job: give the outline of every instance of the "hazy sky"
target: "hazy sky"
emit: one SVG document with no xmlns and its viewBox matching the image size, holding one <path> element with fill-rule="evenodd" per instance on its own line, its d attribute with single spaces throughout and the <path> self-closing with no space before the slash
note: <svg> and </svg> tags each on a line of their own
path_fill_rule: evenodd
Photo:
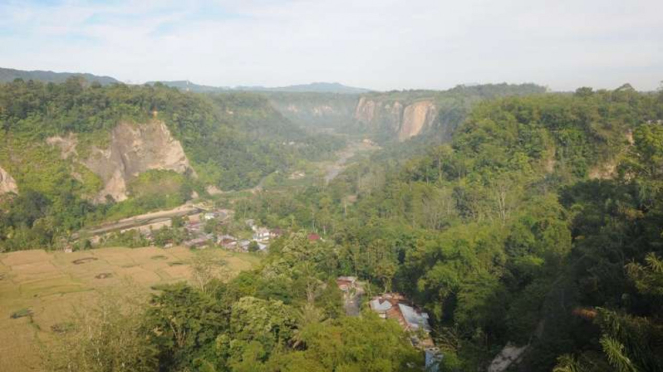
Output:
<svg viewBox="0 0 663 372">
<path fill-rule="evenodd" d="M 581 86 L 615 88 L 628 81 L 640 90 L 656 89 L 663 78 L 663 0 L 517 0 L 513 1 L 463 0 L 314 0 L 120 1 L 0 0 L 0 67 L 96 73 L 135 83 L 151 80 L 190 80 L 202 84 L 227 86 L 246 85 L 278 86 L 316 81 L 326 81 L 381 90 L 411 88 L 445 89 L 460 83 L 535 82 L 557 90 L 569 90 Z"/>
</svg>

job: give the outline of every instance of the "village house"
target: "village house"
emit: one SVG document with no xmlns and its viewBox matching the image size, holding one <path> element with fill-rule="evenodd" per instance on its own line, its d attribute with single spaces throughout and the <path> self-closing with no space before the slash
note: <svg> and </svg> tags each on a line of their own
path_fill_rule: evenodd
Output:
<svg viewBox="0 0 663 372">
<path fill-rule="evenodd" d="M 269 240 L 271 235 L 269 229 L 268 229 L 264 227 L 259 227 L 254 229 L 253 240 L 255 240 L 259 242 L 265 242 Z"/>
<path fill-rule="evenodd" d="M 203 231 L 203 225 L 199 222 L 193 222 L 185 225 L 185 228 L 189 233 L 194 234 L 201 233 L 199 232 Z"/>
<path fill-rule="evenodd" d="M 424 350 L 427 370 L 433 371 L 437 371 L 437 364 L 443 356 L 435 346 L 429 334 L 431 330 L 429 322 L 429 315 L 417 309 L 409 304 L 403 295 L 396 293 L 386 293 L 381 296 L 374 297 L 369 303 L 370 309 L 377 313 L 382 319 L 393 319 L 397 321 L 404 330 L 410 333 L 410 340 L 412 345 L 420 349 Z"/>
<path fill-rule="evenodd" d="M 184 242 L 184 245 L 189 248 L 199 248 L 204 247 L 210 244 L 213 240 L 213 235 L 211 234 L 205 234 L 203 235 L 198 237 Z"/>
<path fill-rule="evenodd" d="M 217 238 L 217 244 L 218 244 L 224 248 L 229 249 L 233 249 L 237 247 L 237 240 L 234 236 L 230 235 L 222 235 L 218 237 Z"/>
<path fill-rule="evenodd" d="M 357 277 L 351 276 L 341 276 L 336 279 L 337 286 L 343 293 L 347 293 L 351 291 L 351 289 L 354 289 L 357 282 Z"/>
</svg>

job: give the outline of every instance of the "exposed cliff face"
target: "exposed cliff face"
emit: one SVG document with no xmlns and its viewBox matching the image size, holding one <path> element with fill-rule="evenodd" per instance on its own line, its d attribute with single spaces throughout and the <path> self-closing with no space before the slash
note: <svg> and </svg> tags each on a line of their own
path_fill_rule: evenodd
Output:
<svg viewBox="0 0 663 372">
<path fill-rule="evenodd" d="M 98 197 L 102 199 L 109 195 L 119 202 L 127 198 L 127 184 L 130 179 L 137 176 L 141 173 L 151 169 L 172 170 L 181 173 L 192 171 L 188 160 L 179 141 L 175 140 L 164 123 L 160 121 L 153 121 L 145 124 L 135 126 L 128 123 L 121 123 L 112 130 L 110 147 L 106 149 L 93 149 L 91 156 L 83 161 L 88 168 L 101 177 L 104 182 L 104 188 L 100 193 Z"/>
<path fill-rule="evenodd" d="M 399 101 L 391 102 L 383 102 L 379 100 L 366 97 L 362 97 L 359 101 L 355 111 L 354 119 L 358 122 L 363 124 L 374 130 L 387 130 L 397 134 L 399 140 L 402 141 L 419 134 L 426 128 L 431 126 L 437 115 L 437 110 L 433 102 L 428 100 L 416 102 L 405 106 Z"/>
<path fill-rule="evenodd" d="M 367 124 L 374 123 L 376 116 L 376 107 L 378 104 L 373 100 L 367 99 L 366 97 L 362 97 L 358 103 L 355 112 L 355 119 L 360 122 Z"/>
<path fill-rule="evenodd" d="M 407 106 L 404 110 L 403 117 L 398 135 L 399 140 L 402 141 L 419 134 L 425 128 L 429 127 L 435 119 L 437 114 L 437 111 L 434 104 L 429 101 L 422 101 Z"/>
<path fill-rule="evenodd" d="M 166 125 L 160 121 L 152 121 L 145 124 L 135 125 L 124 122 L 120 123 L 112 130 L 109 147 L 104 149 L 93 147 L 89 156 L 85 159 L 79 159 L 76 149 L 77 143 L 75 134 L 70 134 L 64 137 L 52 137 L 47 139 L 47 143 L 60 147 L 62 159 L 66 159 L 73 156 L 75 160 L 83 164 L 102 179 L 104 187 L 94 199 L 103 202 L 108 194 L 116 201 L 127 200 L 127 184 L 131 179 L 148 170 L 171 170 L 181 173 L 193 171 L 179 141 L 173 138 Z"/>
<path fill-rule="evenodd" d="M 13 177 L 6 172 L 1 166 L 0 168 L 0 194 L 11 193 L 9 192 L 18 193 L 18 188 L 16 182 Z"/>
</svg>

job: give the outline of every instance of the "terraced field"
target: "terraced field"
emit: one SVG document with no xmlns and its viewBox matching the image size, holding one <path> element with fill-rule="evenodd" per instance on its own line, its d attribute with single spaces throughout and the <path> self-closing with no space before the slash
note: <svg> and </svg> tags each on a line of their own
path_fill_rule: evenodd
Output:
<svg viewBox="0 0 663 372">
<path fill-rule="evenodd" d="M 137 249 L 119 248 L 107 248 L 70 253 L 33 250 L 0 254 L 0 371 L 18 372 L 39 370 L 39 343 L 44 342 L 48 346 L 48 340 L 59 325 L 67 321 L 74 308 L 84 304 L 93 302 L 100 292 L 106 293 L 103 288 L 120 289 L 131 287 L 148 293 L 152 285 L 189 280 L 191 275 L 190 261 L 193 255 L 200 252 L 178 247 L 166 250 L 150 247 Z M 224 259 L 233 274 L 249 269 L 260 260 L 256 256 L 213 249 L 211 254 L 214 259 Z"/>
</svg>

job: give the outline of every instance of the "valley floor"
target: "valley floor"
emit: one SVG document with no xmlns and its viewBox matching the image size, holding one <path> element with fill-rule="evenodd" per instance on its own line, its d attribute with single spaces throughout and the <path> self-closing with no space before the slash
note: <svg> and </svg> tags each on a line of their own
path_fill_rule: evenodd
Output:
<svg viewBox="0 0 663 372">
<path fill-rule="evenodd" d="M 149 293 L 153 285 L 177 282 L 191 279 L 190 259 L 199 252 L 180 247 L 165 249 L 148 247 L 135 249 L 123 248 L 106 248 L 70 253 L 33 250 L 0 254 L 0 371 L 39 371 L 39 341 L 48 341 L 58 327 L 69 320 L 72 313 L 83 305 L 91 303 L 97 296 L 115 291 L 135 291 L 139 293 Z M 243 270 L 249 269 L 259 261 L 258 257 L 250 254 L 232 253 L 217 249 L 210 249 L 215 258 L 225 260 L 233 275 Z"/>
</svg>

